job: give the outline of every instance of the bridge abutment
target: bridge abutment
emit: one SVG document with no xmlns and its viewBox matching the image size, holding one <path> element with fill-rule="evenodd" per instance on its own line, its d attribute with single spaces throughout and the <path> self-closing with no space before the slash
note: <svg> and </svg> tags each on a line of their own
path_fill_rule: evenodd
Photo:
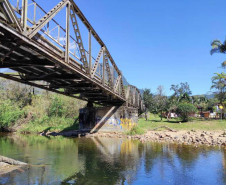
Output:
<svg viewBox="0 0 226 185">
<path fill-rule="evenodd" d="M 88 107 L 81 109 L 80 108 L 79 121 L 79 126 L 80 130 L 90 130 L 91 134 L 93 132 L 126 132 L 128 131 L 136 125 L 137 125 L 138 121 L 138 109 L 130 108 L 124 106 L 118 107 L 114 106 L 112 107 Z"/>
</svg>

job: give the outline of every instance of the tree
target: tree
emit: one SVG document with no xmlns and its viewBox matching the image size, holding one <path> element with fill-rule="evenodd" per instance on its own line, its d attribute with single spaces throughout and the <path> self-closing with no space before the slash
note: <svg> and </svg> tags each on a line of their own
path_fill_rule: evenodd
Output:
<svg viewBox="0 0 226 185">
<path fill-rule="evenodd" d="M 212 56 L 214 53 L 221 53 L 226 54 L 226 41 L 223 42 L 225 43 L 221 43 L 221 41 L 217 40 L 213 40 L 211 44 L 212 48 L 210 52 Z M 226 67 L 226 61 L 225 61 L 220 65 L 224 68 Z"/>
<path fill-rule="evenodd" d="M 163 86 L 159 86 L 157 89 L 157 92 L 154 98 L 157 112 L 160 113 L 161 120 L 162 120 L 162 116 L 163 112 L 164 111 L 166 110 L 167 98 L 164 93 L 164 88 Z"/>
<path fill-rule="evenodd" d="M 143 94 L 143 98 L 145 109 L 145 118 L 147 122 L 147 114 L 150 109 L 152 109 L 153 105 L 153 92 L 152 94 L 150 89 L 144 89 L 143 92 L 144 90 Z"/>
<path fill-rule="evenodd" d="M 181 102 L 179 101 L 185 100 L 190 102 L 190 97 L 189 97 L 192 93 L 190 89 L 189 85 L 186 81 L 185 83 L 180 83 L 180 86 L 179 84 L 175 85 L 174 84 L 170 86 L 172 87 L 169 89 L 174 91 L 174 92 L 171 99 L 174 99 L 174 101 Z"/>
<path fill-rule="evenodd" d="M 215 96 L 219 101 L 222 105 L 223 102 L 226 98 L 226 73 L 222 72 L 223 73 L 215 73 L 216 75 L 212 77 L 212 84 L 211 89 L 216 89 L 217 91 L 215 92 Z"/>
<path fill-rule="evenodd" d="M 197 110 L 195 106 L 193 104 L 189 103 L 179 103 L 177 107 L 177 111 L 176 109 L 177 112 L 180 116 L 182 120 L 182 121 L 187 122 L 189 119 L 190 115 L 195 113 Z"/>
</svg>

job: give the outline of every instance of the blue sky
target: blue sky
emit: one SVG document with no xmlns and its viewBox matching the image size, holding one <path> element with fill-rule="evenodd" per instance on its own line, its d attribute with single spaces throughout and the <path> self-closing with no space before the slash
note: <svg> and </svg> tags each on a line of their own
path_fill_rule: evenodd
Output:
<svg viewBox="0 0 226 185">
<path fill-rule="evenodd" d="M 219 67 L 221 63 L 226 60 L 226 55 L 220 54 L 210 55 L 210 44 L 212 40 L 217 39 L 224 40 L 226 35 L 226 16 L 225 14 L 226 0 L 159 0 L 158 1 L 150 0 L 74 0 L 102 39 L 105 43 L 118 66 L 128 81 L 139 88 L 150 88 L 154 93 L 159 85 L 164 85 L 166 95 L 172 95 L 170 88 L 171 84 L 178 84 L 181 82 L 189 82 L 193 94 L 202 94 L 210 91 L 211 79 L 215 72 L 220 72 L 225 71 Z M 54 0 L 48 1 L 38 0 L 36 1 L 48 11 L 60 1 Z M 88 40 L 84 39 L 83 42 L 87 45 Z M 87 34 L 81 36 L 88 38 Z"/>
</svg>

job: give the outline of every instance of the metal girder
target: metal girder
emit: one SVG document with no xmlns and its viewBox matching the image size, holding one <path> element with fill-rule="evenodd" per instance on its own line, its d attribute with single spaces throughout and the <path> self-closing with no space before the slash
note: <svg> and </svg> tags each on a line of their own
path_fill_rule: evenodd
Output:
<svg viewBox="0 0 226 185">
<path fill-rule="evenodd" d="M 70 5 L 69 3 L 65 6 L 67 6 L 66 11 L 66 39 L 65 54 L 65 62 L 68 63 L 69 63 L 69 52 L 70 42 L 69 37 L 70 39 L 70 33 L 69 35 L 70 31 Z"/>
<path fill-rule="evenodd" d="M 116 92 L 117 91 L 120 80 L 122 77 L 123 76 L 119 75 L 116 80 L 114 87 L 114 92 Z"/>
<path fill-rule="evenodd" d="M 23 31 L 25 35 L 27 31 L 27 21 L 28 17 L 27 19 L 28 7 L 28 0 L 22 0 L 22 4 L 21 17 L 21 22 L 23 27 Z"/>
<path fill-rule="evenodd" d="M 127 87 L 126 96 L 126 100 L 128 100 L 130 92 L 130 86 Z"/>
<path fill-rule="evenodd" d="M 79 77 L 71 76 L 72 77 L 65 75 L 67 76 L 61 75 L 55 75 L 49 74 L 51 75 L 45 75 L 38 77 L 40 76 L 32 76 L 28 75 L 30 76 L 25 76 L 25 80 L 32 81 L 36 81 L 41 80 L 45 81 L 54 80 L 74 80 L 81 81 L 83 80 Z"/>
<path fill-rule="evenodd" d="M 13 24 L 15 24 L 18 29 L 18 31 L 22 32 L 23 30 L 20 24 L 20 22 L 19 22 L 17 17 L 11 5 L 8 0 L 3 0 L 3 1 L 1 0 L 0 3 L 3 3 L 3 8 L 4 10 L 2 11 L 7 11 L 3 13 L 7 16 L 8 16 L 8 17 Z M 5 6 L 5 10 L 4 8 Z"/>
<path fill-rule="evenodd" d="M 112 76 L 109 63 L 108 58 L 105 52 L 104 53 L 105 63 L 106 69 L 108 76 L 108 80 L 111 88 L 113 88 L 113 83 Z"/>
<path fill-rule="evenodd" d="M 85 50 L 83 44 L 81 35 L 78 24 L 77 20 L 76 15 L 73 4 L 72 3 L 70 14 L 71 19 L 75 34 L 77 40 L 77 44 L 78 44 L 81 56 L 81 62 L 83 63 L 85 70 L 88 75 L 89 72 L 89 68 L 87 59 Z"/>
<path fill-rule="evenodd" d="M 91 73 L 91 78 L 94 78 L 94 76 L 96 72 L 100 58 L 101 58 L 101 56 L 103 53 L 104 48 L 102 47 L 99 52 L 93 67 Z"/>
<path fill-rule="evenodd" d="M 78 16 L 82 21 L 87 28 L 87 29 L 92 31 L 92 34 L 93 36 L 102 47 L 103 45 L 106 49 L 106 52 L 108 56 L 108 57 L 118 74 L 121 75 L 121 73 L 113 59 L 111 55 L 106 46 L 102 40 L 94 29 L 84 15 L 75 3 L 74 0 L 70 0 L 71 3 L 75 11 Z"/>
<path fill-rule="evenodd" d="M 104 52 L 105 54 L 105 48 L 103 48 L 103 60 L 102 73 L 102 83 L 105 87 L 105 77 L 106 79 L 105 74 L 105 70 L 106 66 L 105 68 L 106 65 L 105 64 L 106 60 L 105 62 L 105 57 Z"/>
<path fill-rule="evenodd" d="M 91 76 L 92 64 L 92 40 L 91 35 L 92 37 L 92 32 L 93 31 L 89 30 L 89 53 L 88 51 L 89 55 L 89 73 Z"/>
<path fill-rule="evenodd" d="M 6 64 L 2 65 L 0 63 L 0 68 L 21 68 L 34 67 L 38 67 L 49 68 L 53 68 L 56 66 L 46 65 L 37 65 L 39 64 L 26 65 L 20 64 L 22 65 L 15 65 L 11 64 L 11 65 L 8 64 L 4 65 Z"/>
<path fill-rule="evenodd" d="M 17 78 L 11 75 L 0 73 L 0 77 L 12 80 L 18 82 L 29 85 L 39 88 L 47 90 L 53 92 L 64 95 L 75 98 L 83 100 L 88 101 L 88 99 L 82 98 L 78 96 L 74 96 L 69 94 L 67 94 L 63 92 L 52 89 L 45 85 L 42 85 L 30 82 L 25 81 L 22 79 Z"/>
<path fill-rule="evenodd" d="M 0 61 L 3 62 L 7 56 L 8 57 L 18 46 L 19 45 L 14 45 L 4 56 L 0 58 Z"/>
<path fill-rule="evenodd" d="M 120 78 L 121 92 L 121 94 L 124 98 L 125 96 L 124 86 L 123 83 L 122 78 Z"/>
<path fill-rule="evenodd" d="M 28 33 L 27 34 L 28 37 L 31 38 L 42 29 L 43 26 L 47 24 L 50 20 L 52 20 L 55 15 L 66 6 L 69 2 L 69 0 L 63 0 L 58 4 L 51 10 L 42 18 L 32 27 L 30 28 Z"/>
</svg>

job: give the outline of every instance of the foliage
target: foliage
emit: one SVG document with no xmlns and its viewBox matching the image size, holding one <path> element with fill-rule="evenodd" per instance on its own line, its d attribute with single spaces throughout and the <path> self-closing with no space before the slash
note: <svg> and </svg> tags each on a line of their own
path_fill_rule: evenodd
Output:
<svg viewBox="0 0 226 185">
<path fill-rule="evenodd" d="M 145 108 L 145 117 L 147 121 L 147 115 L 148 111 L 152 110 L 155 106 L 154 105 L 154 98 L 153 98 L 154 96 L 150 89 L 144 89 L 143 92 L 144 90 L 143 95 L 143 100 Z"/>
<path fill-rule="evenodd" d="M 32 132 L 41 132 L 45 130 L 56 131 L 61 131 L 71 129 L 78 129 L 78 123 L 74 123 L 79 113 L 79 109 L 84 107 L 86 104 L 86 102 L 69 97 L 34 88 L 34 90 L 32 87 L 8 80 L 0 78 L 0 127 L 6 127 L 11 126 L 15 123 L 19 122 L 28 115 L 28 113 L 32 115 L 32 119 L 25 125 L 22 126 L 21 131 Z"/>
<path fill-rule="evenodd" d="M 189 117 L 197 111 L 196 107 L 192 104 L 190 103 L 179 103 L 177 107 L 177 110 L 176 110 L 179 115 L 180 113 L 180 116 L 182 120 L 182 121 L 186 122 L 189 121 Z"/>
<path fill-rule="evenodd" d="M 11 100 L 11 102 L 13 102 L 17 104 L 22 108 L 29 104 L 31 104 L 32 98 L 32 93 L 35 93 L 34 89 L 30 86 L 22 84 L 12 81 L 4 79 L 1 79 L 0 82 L 1 89 L 0 90 L 0 94 L 1 100 Z"/>
<path fill-rule="evenodd" d="M 222 72 L 223 73 L 215 73 L 216 75 L 212 77 L 212 84 L 211 89 L 216 89 L 217 91 L 215 93 L 215 97 L 220 101 L 218 102 L 223 103 L 224 100 L 226 100 L 226 73 Z"/>
<path fill-rule="evenodd" d="M 20 118 L 24 115 L 24 111 L 20 110 L 20 108 L 15 104 L 11 104 L 13 103 L 9 101 L 11 100 L 7 100 L 7 101 L 0 102 L 0 127 L 6 127 L 10 126 L 14 123 Z"/>
<path fill-rule="evenodd" d="M 138 126 L 133 127 L 127 134 L 130 135 L 142 135 L 146 133 L 146 131 L 142 128 Z"/>
<path fill-rule="evenodd" d="M 175 85 L 174 84 L 170 86 L 172 87 L 169 89 L 174 91 L 174 92 L 172 96 L 175 97 L 177 97 L 175 98 L 179 101 L 184 98 L 181 97 L 183 97 L 190 96 L 192 93 L 190 89 L 190 87 L 188 83 L 186 82 L 184 83 L 180 83 L 180 86 L 179 84 Z"/>
<path fill-rule="evenodd" d="M 62 117 L 65 112 L 64 107 L 63 109 L 64 104 L 61 98 L 60 97 L 60 96 L 55 95 L 52 100 L 50 104 L 49 111 L 49 116 L 54 116 L 58 117 L 56 116 Z"/>
<path fill-rule="evenodd" d="M 226 41 L 223 42 L 225 43 L 221 43 L 221 41 L 219 40 L 213 40 L 211 43 L 212 48 L 210 52 L 211 54 L 211 55 L 215 53 L 224 53 L 225 55 L 226 51 Z"/>
<path fill-rule="evenodd" d="M 160 86 L 157 88 L 157 92 L 154 98 L 155 106 L 155 110 L 154 112 L 152 111 L 154 113 L 156 112 L 160 114 L 161 120 L 162 118 L 162 113 L 167 110 L 167 98 L 164 93 L 164 88 L 163 86 Z"/>
</svg>

